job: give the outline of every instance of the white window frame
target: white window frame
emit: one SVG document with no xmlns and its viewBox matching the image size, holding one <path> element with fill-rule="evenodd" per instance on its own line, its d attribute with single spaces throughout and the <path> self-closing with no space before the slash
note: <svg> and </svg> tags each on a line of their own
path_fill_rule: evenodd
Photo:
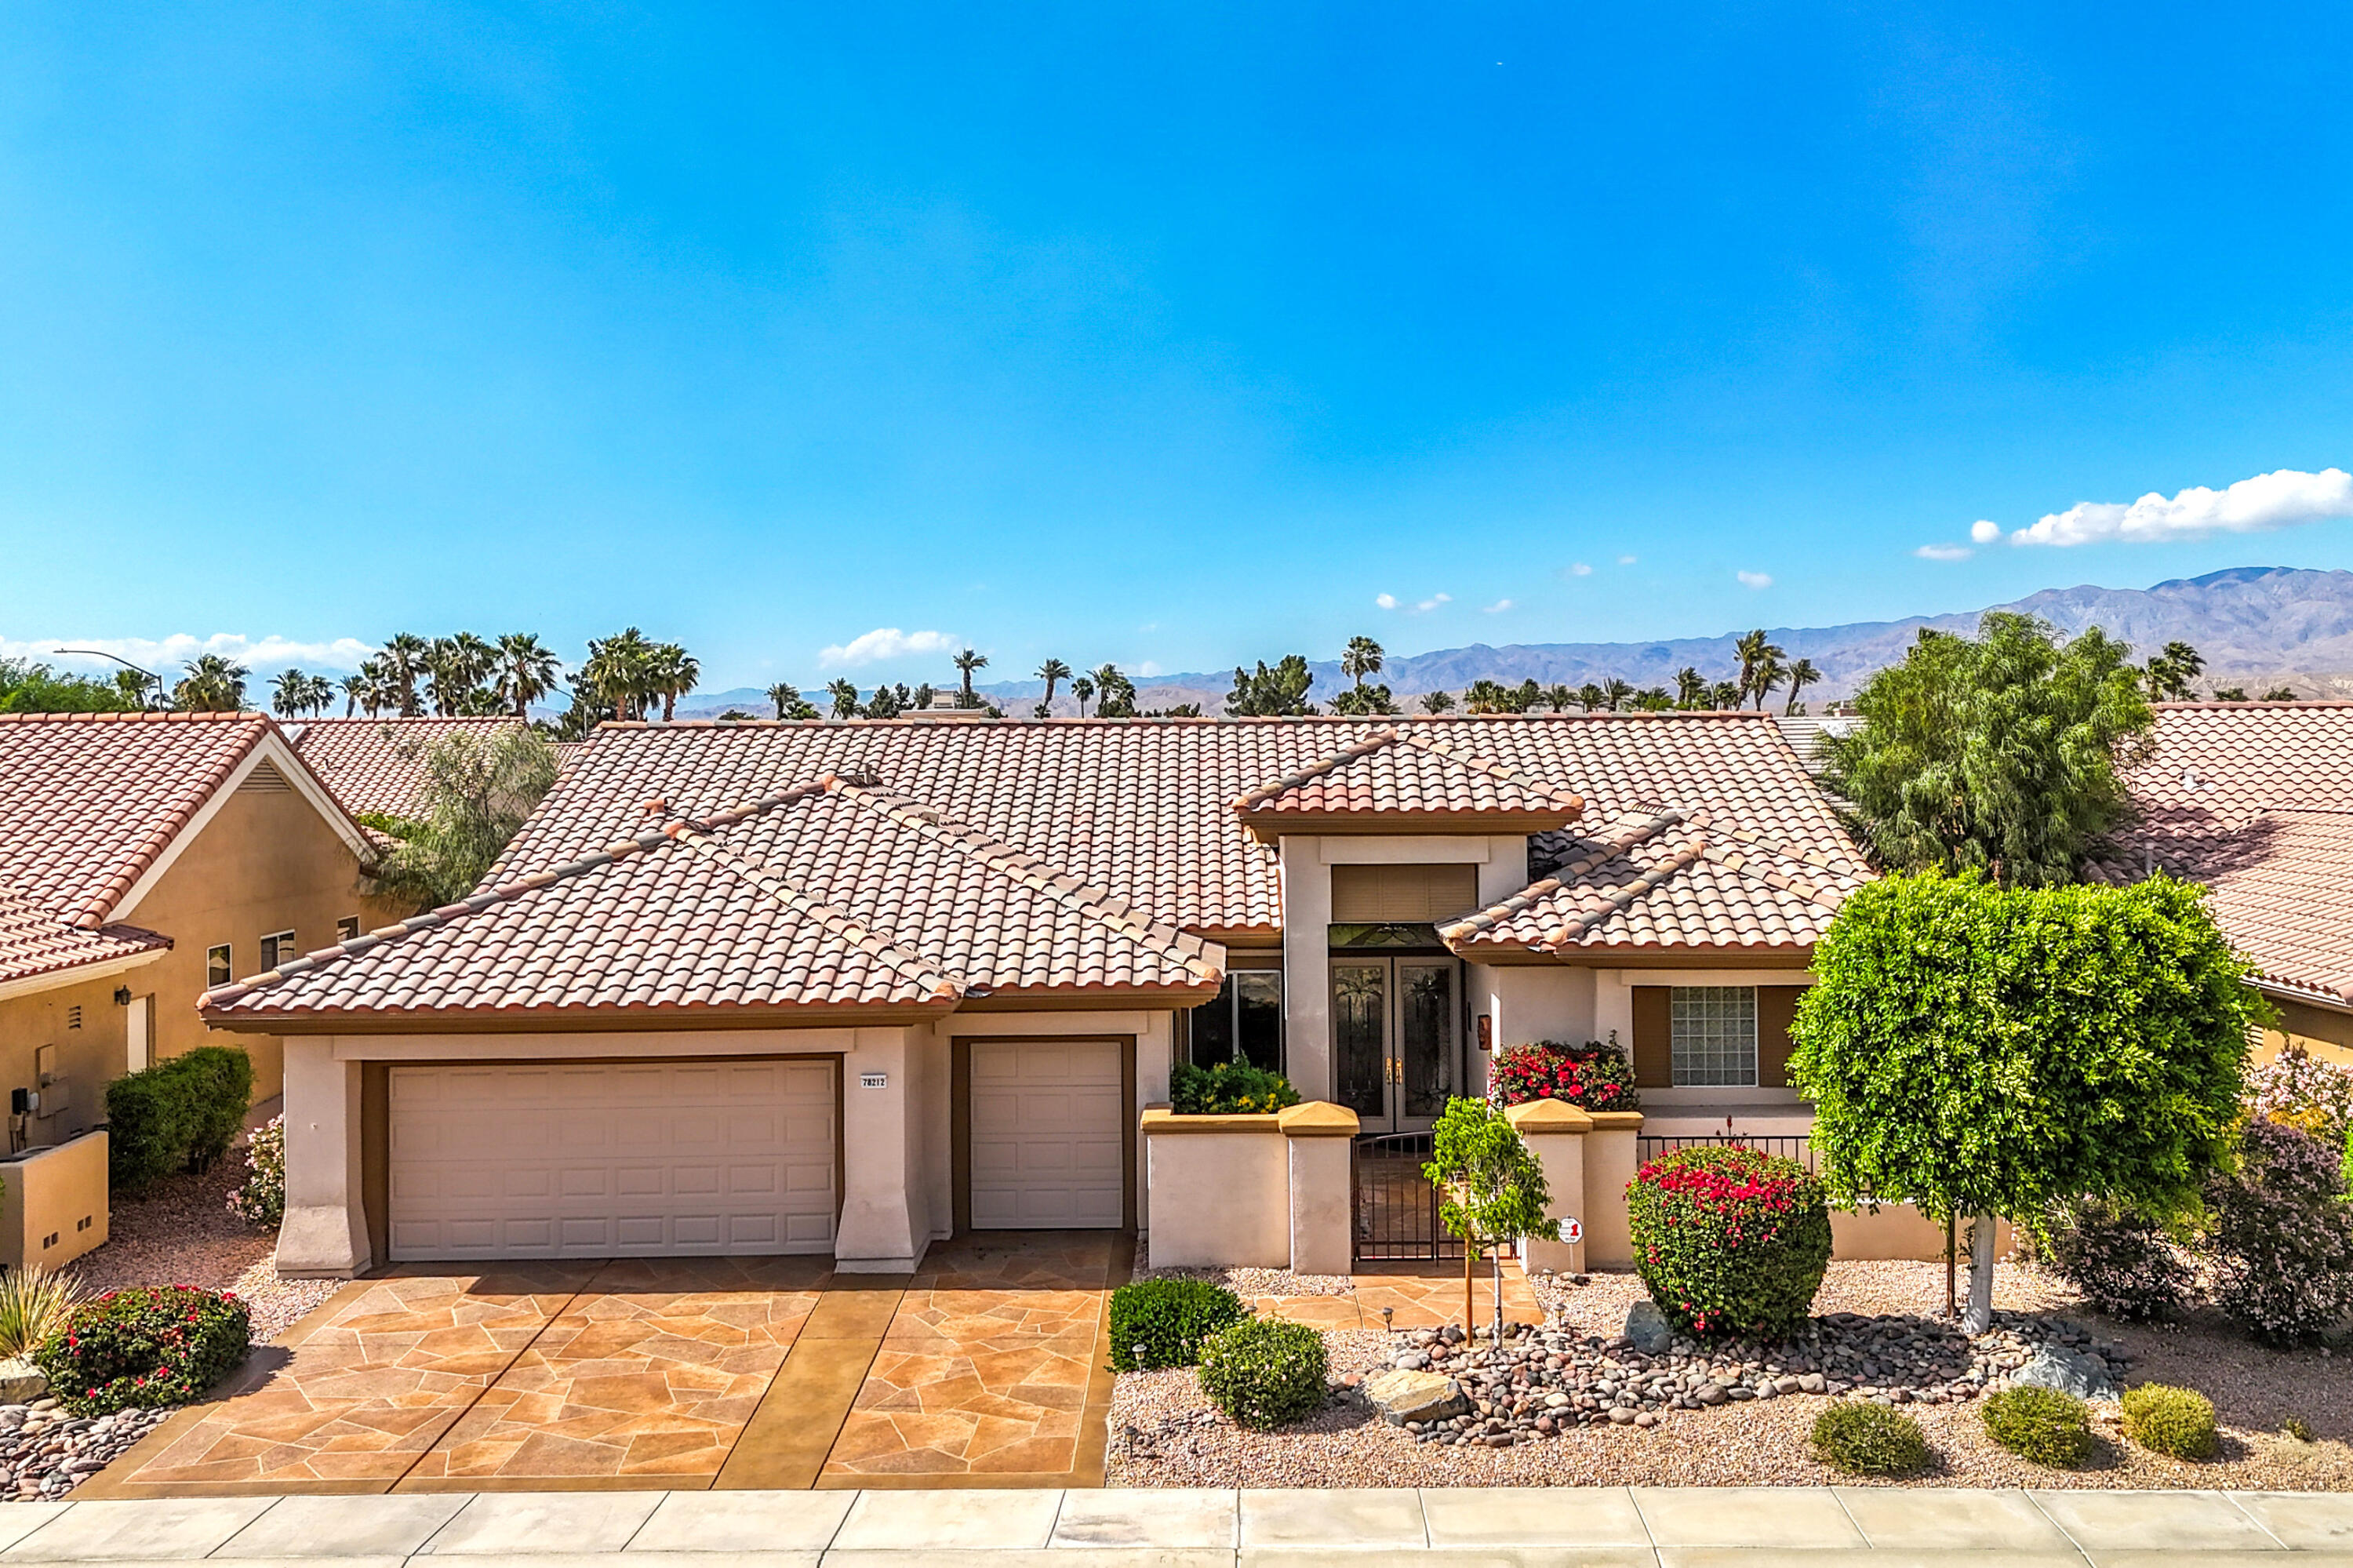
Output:
<svg viewBox="0 0 2353 1568">
<path fill-rule="evenodd" d="M 361 916 L 353 916 L 338 919 L 336 926 L 338 941 L 354 940 L 362 932 Z"/>
<path fill-rule="evenodd" d="M 290 930 L 264 935 L 260 939 L 261 970 L 265 972 L 276 969 L 280 964 L 300 954 L 295 946 L 295 931 Z"/>
<path fill-rule="evenodd" d="M 207 989 L 230 982 L 236 977 L 232 944 L 223 943 L 209 947 L 206 950 Z M 223 978 L 216 980 L 212 978 L 217 971 Z M 218 964 L 215 964 L 215 955 L 218 955 Z"/>
<path fill-rule="evenodd" d="M 1676 1087 L 1756 1087 L 1757 1083 L 1757 988 L 1754 986 L 1678 986 L 1671 988 L 1669 1036 L 1672 1084 Z M 1740 997 L 1746 997 L 1746 1075 L 1742 1077 L 1739 1060 L 1743 1044 L 1737 1034 Z"/>
</svg>

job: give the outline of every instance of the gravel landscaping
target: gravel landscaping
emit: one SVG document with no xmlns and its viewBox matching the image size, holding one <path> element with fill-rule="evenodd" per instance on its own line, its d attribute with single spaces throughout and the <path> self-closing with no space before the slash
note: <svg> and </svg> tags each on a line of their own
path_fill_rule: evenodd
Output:
<svg viewBox="0 0 2353 1568">
<path fill-rule="evenodd" d="M 1937 1456 L 1930 1469 L 1890 1485 L 2353 1489 L 2353 1396 L 2338 1354 L 2271 1351 L 2216 1321 L 2152 1326 L 2112 1322 L 2083 1308 L 2071 1289 L 2024 1265 L 2003 1264 L 1997 1275 L 1997 1331 L 1975 1348 L 1934 1313 L 1944 1298 L 1941 1264 L 1833 1263 L 1814 1305 L 1820 1325 L 1814 1339 L 1741 1367 L 1723 1353 L 1637 1358 L 1620 1339 L 1629 1308 L 1646 1295 L 1632 1275 L 1592 1275 L 1586 1285 L 1537 1278 L 1551 1332 L 1506 1342 L 1509 1369 L 1493 1363 L 1482 1340 L 1434 1359 L 1438 1371 L 1469 1361 L 1506 1379 L 1482 1388 L 1500 1419 L 1473 1412 L 1479 1440 L 1451 1422 L 1424 1435 L 1386 1423 L 1351 1389 L 1306 1422 L 1273 1435 L 1239 1430 L 1211 1410 L 1187 1371 L 1129 1374 L 1119 1379 L 1110 1415 L 1112 1485 L 1198 1486 L 1855 1484 L 1811 1457 L 1807 1435 L 1833 1389 L 1906 1405 Z M 2094 1405 L 2100 1440 L 2092 1460 L 2076 1471 L 2044 1469 L 1999 1448 L 1984 1433 L 1974 1394 L 1997 1385 L 2043 1341 L 2105 1358 L 2123 1382 L 2159 1381 L 2200 1388 L 2214 1399 L 2224 1428 L 2221 1456 L 2205 1464 L 2169 1460 L 2125 1443 L 2110 1404 Z M 1325 1331 L 1335 1377 L 1380 1372 L 1438 1349 L 1428 1332 Z M 2290 1416 L 2307 1422 L 2318 1440 L 2307 1444 L 2276 1435 Z M 1514 1390 L 1509 1370 L 1526 1372 L 1526 1390 Z"/>
</svg>

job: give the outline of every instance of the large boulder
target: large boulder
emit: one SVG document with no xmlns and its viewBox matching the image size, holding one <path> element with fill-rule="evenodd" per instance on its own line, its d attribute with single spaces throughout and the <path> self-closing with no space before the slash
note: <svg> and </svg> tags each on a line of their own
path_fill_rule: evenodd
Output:
<svg viewBox="0 0 2353 1568">
<path fill-rule="evenodd" d="M 0 1404 L 24 1404 L 41 1398 L 48 1393 L 48 1379 L 28 1358 L 17 1357 L 0 1361 Z"/>
<path fill-rule="evenodd" d="M 1450 1419 L 1469 1413 L 1470 1403 L 1454 1379 L 1434 1372 L 1405 1369 L 1392 1369 L 1368 1377 L 1362 1385 L 1363 1393 L 1388 1422 L 1400 1425 L 1409 1421 L 1425 1422 Z"/>
<path fill-rule="evenodd" d="M 1673 1336 L 1672 1328 L 1654 1302 L 1642 1298 L 1629 1308 L 1623 1332 L 1635 1350 L 1646 1355 L 1662 1355 L 1669 1351 Z"/>
<path fill-rule="evenodd" d="M 2039 1386 L 2057 1390 L 2083 1399 L 2116 1400 L 2121 1393 L 2104 1359 L 2061 1346 L 2046 1345 L 2010 1377 L 2011 1386 Z"/>
</svg>

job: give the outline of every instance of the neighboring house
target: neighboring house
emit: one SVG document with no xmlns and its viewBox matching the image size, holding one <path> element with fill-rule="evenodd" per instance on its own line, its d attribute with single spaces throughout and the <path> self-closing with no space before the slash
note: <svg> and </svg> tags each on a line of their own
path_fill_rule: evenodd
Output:
<svg viewBox="0 0 2353 1568">
<path fill-rule="evenodd" d="M 1367 1132 L 1427 1128 L 1451 1094 L 1482 1092 L 1490 1047 L 1542 1039 L 1614 1039 L 1631 1052 L 1657 1130 L 1802 1130 L 1810 1118 L 1783 1083 L 1787 1027 L 1816 938 L 1866 868 L 1770 715 L 1661 714 L 1342 720 L 968 722 L 608 726 L 559 781 L 476 896 L 210 993 L 203 1015 L 216 1028 L 282 1036 L 288 1063 L 289 1209 L 279 1260 L 288 1272 L 347 1274 L 384 1261 L 714 1252 L 830 1253 L 845 1269 L 905 1269 L 935 1240 L 974 1229 L 1135 1225 L 1141 1218 L 1138 1110 L 1166 1098 L 1171 1063 L 1247 1060 L 1287 1072 L 1304 1096 L 1348 1106 Z"/>
<path fill-rule="evenodd" d="M 268 1034 L 208 1034 L 195 1004 L 207 986 L 276 965 L 387 916 L 365 905 L 358 887 L 364 837 L 268 717 L 259 715 L 79 714 L 0 715 L 0 1070 L 6 1088 L 38 1095 L 38 1112 L 11 1122 L 12 1147 L 59 1143 L 104 1118 L 103 1088 L 122 1074 L 206 1043 L 243 1044 L 255 1057 L 257 1100 L 277 1096 L 281 1077 L 277 1039 Z"/>
<path fill-rule="evenodd" d="M 427 755 L 436 744 L 456 734 L 486 737 L 523 726 L 524 721 L 510 716 L 487 717 L 362 717 L 311 719 L 288 724 L 284 731 L 299 753 L 353 815 L 414 818 L 422 812 Z"/>
<path fill-rule="evenodd" d="M 2265 1033 L 2266 1054 L 2293 1041 L 2327 1059 L 2353 1065 L 2353 702 L 2160 704 L 2149 752 L 2126 777 L 2137 816 L 2093 871 L 2105 881 L 2130 882 L 2158 869 L 2210 886 L 2213 913 L 2232 944 L 2257 966 L 2254 981 L 2279 1012 L 2278 1026 Z"/>
</svg>

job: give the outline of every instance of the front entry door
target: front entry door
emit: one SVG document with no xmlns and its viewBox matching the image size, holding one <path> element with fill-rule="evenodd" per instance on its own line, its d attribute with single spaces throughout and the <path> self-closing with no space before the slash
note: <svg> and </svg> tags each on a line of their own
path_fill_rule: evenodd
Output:
<svg viewBox="0 0 2353 1568">
<path fill-rule="evenodd" d="M 1371 959 L 1335 957 L 1332 961 L 1334 1053 L 1339 1101 L 1358 1115 L 1364 1134 L 1425 1130 L 1444 1112 L 1449 1098 L 1463 1092 L 1459 962 L 1451 959 L 1390 957 Z"/>
</svg>

